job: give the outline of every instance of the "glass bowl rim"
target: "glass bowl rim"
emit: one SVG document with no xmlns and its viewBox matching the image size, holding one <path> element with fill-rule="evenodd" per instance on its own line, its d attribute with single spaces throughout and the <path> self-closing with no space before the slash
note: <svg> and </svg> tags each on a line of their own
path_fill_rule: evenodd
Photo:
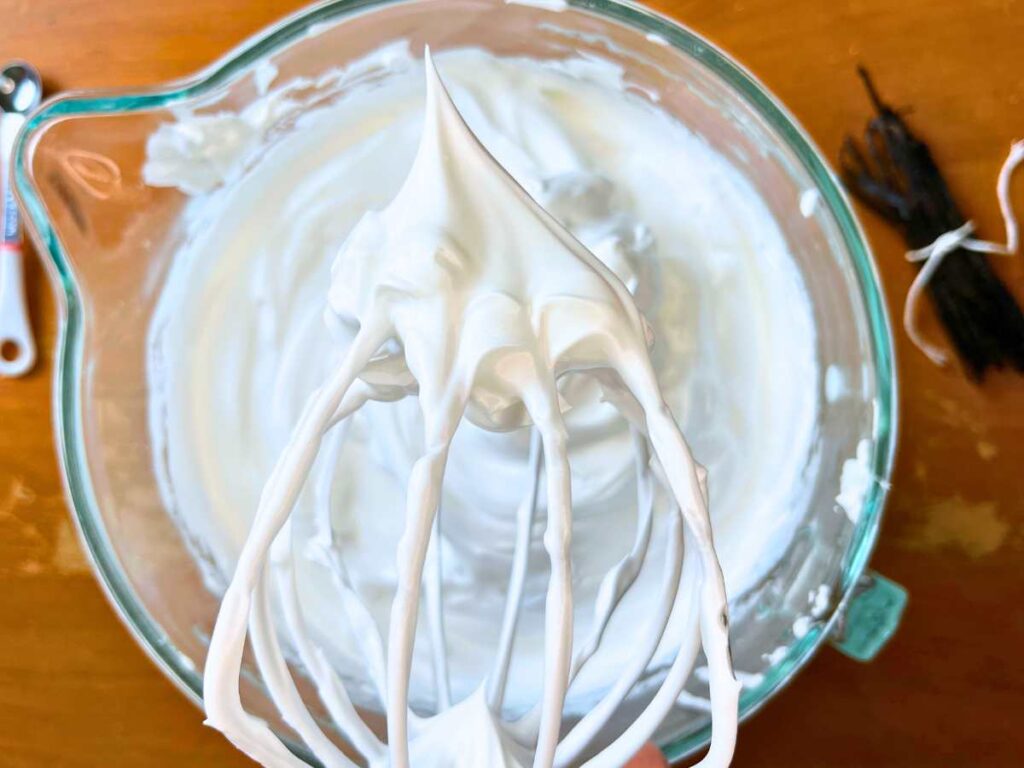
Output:
<svg viewBox="0 0 1024 768">
<path fill-rule="evenodd" d="M 200 707 L 202 702 L 202 676 L 189 659 L 180 653 L 143 606 L 121 568 L 99 514 L 85 456 L 78 386 L 82 365 L 83 316 L 80 295 L 67 258 L 47 214 L 29 167 L 34 139 L 50 122 L 67 117 L 152 110 L 205 94 L 233 80 L 238 73 L 301 36 L 315 23 L 340 22 L 351 15 L 416 0 L 324 0 L 299 10 L 262 29 L 192 76 L 144 88 L 70 91 L 47 101 L 27 120 L 16 141 L 13 164 L 15 188 L 27 216 L 27 222 L 57 288 L 61 316 L 54 367 L 54 419 L 65 490 L 94 572 L 116 612 L 143 650 L 184 694 Z M 567 0 L 568 6 L 657 37 L 720 77 L 780 136 L 814 182 L 839 231 L 844 246 L 852 261 L 870 331 L 877 412 L 872 442 L 871 470 L 877 481 L 871 484 L 844 559 L 841 582 L 842 595 L 828 621 L 793 644 L 784 660 L 772 668 L 761 683 L 741 696 L 740 717 L 745 720 L 785 686 L 821 647 L 841 617 L 875 546 L 894 460 L 898 421 L 897 382 L 891 326 L 881 285 L 871 251 L 847 197 L 820 150 L 782 103 L 748 70 L 715 45 L 677 21 L 630 0 Z M 661 746 L 669 760 L 681 759 L 705 746 L 710 738 L 710 725 Z M 301 746 L 288 745 L 306 760 L 312 758 Z"/>
</svg>

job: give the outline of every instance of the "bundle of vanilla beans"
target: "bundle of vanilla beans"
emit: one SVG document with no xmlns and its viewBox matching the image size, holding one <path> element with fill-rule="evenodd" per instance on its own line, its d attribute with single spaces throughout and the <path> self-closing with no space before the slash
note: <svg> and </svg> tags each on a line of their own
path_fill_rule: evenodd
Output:
<svg viewBox="0 0 1024 768">
<path fill-rule="evenodd" d="M 900 115 L 880 99 L 866 70 L 858 69 L 877 114 L 867 124 L 862 148 L 849 136 L 841 147 L 840 164 L 845 184 L 859 199 L 900 228 L 910 249 L 919 249 L 931 245 L 939 236 L 963 226 L 967 220 L 957 206 L 927 146 L 912 133 Z M 989 368 L 1009 367 L 1024 373 L 1024 315 L 1013 296 L 991 268 L 987 256 L 960 248 L 945 257 L 926 287 L 940 319 L 970 376 L 980 381 Z"/>
</svg>

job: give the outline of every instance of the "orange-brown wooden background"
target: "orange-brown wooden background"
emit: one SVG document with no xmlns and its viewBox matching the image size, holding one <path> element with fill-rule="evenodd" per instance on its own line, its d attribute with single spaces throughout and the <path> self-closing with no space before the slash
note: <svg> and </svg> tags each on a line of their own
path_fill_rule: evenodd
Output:
<svg viewBox="0 0 1024 768">
<path fill-rule="evenodd" d="M 874 567 L 908 587 L 912 599 L 899 634 L 872 665 L 860 665 L 826 649 L 781 696 L 741 729 L 736 766 L 1024 766 L 1024 377 L 996 374 L 981 388 L 928 362 L 897 333 L 903 435 L 891 498 Z M 70 523 L 51 437 L 51 368 L 55 331 L 54 301 L 35 256 L 30 253 L 28 274 L 33 322 L 41 347 L 41 362 L 29 378 L 0 382 L 0 766 L 232 767 L 248 764 L 215 733 L 202 727 L 200 715 L 151 664 L 119 623 L 92 578 Z M 930 142 L 957 196 L 985 237 L 1002 237 L 993 191 L 994 177 L 1012 139 L 1024 137 L 1024 2 L 995 0 L 657 0 L 657 6 L 719 43 L 752 69 L 793 111 L 832 159 L 845 132 L 861 127 L 868 108 L 854 73 L 855 63 L 868 62 L 891 100 L 914 106 L 913 121 Z M 24 56 L 40 67 L 51 89 L 137 85 L 178 77 L 201 67 L 264 25 L 301 5 L 296 0 L 0 0 L 0 61 Z M 895 234 L 861 210 L 896 317 L 912 275 Z M 1024 266 L 1019 259 L 1000 261 L 998 268 L 1024 299 Z M 1024 210 L 1023 179 L 1016 198 Z"/>
</svg>

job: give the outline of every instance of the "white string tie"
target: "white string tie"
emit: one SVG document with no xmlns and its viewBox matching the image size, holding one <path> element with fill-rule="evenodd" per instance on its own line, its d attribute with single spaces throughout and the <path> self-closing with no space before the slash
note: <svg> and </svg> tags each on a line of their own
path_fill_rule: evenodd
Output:
<svg viewBox="0 0 1024 768">
<path fill-rule="evenodd" d="M 923 266 L 914 279 L 908 292 L 904 308 L 903 322 L 906 332 L 915 345 L 936 364 L 942 366 L 948 362 L 948 355 L 943 349 L 924 338 L 916 323 L 917 307 L 926 287 L 947 256 L 959 248 L 978 253 L 1001 255 L 1015 255 L 1019 247 L 1019 227 L 1010 202 L 1010 185 L 1014 171 L 1024 160 L 1024 140 L 1014 142 L 997 178 L 996 193 L 1005 228 L 1006 244 L 972 238 L 975 228 L 973 221 L 968 221 L 958 228 L 942 234 L 930 245 L 906 252 L 906 260 L 913 262 L 923 262 Z"/>
</svg>

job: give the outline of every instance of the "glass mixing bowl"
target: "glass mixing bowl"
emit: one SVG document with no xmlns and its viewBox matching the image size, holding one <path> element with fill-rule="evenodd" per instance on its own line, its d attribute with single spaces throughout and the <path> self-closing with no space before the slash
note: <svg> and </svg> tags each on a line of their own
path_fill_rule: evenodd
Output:
<svg viewBox="0 0 1024 768">
<path fill-rule="evenodd" d="M 507 4 L 498 0 L 340 0 L 311 7 L 260 33 L 193 78 L 145 90 L 66 94 L 47 103 L 28 121 L 15 150 L 16 187 L 61 299 L 62 323 L 56 370 L 56 428 L 68 494 L 97 574 L 131 632 L 171 679 L 197 702 L 201 696 L 201 673 L 218 598 L 204 588 L 200 571 L 160 499 L 147 420 L 146 336 L 150 318 L 185 228 L 180 224 L 187 198 L 174 189 L 148 187 L 141 178 L 147 137 L 180 106 L 202 110 L 240 109 L 257 97 L 257 67 L 272 60 L 281 80 L 322 74 L 399 37 L 440 50 L 473 44 L 500 54 L 552 58 L 592 54 L 617 63 L 638 94 L 656 95 L 661 105 L 739 167 L 776 216 L 813 302 L 821 374 L 816 456 L 806 469 L 814 490 L 786 555 L 754 589 L 733 599 L 732 649 L 737 668 L 747 673 L 740 708 L 747 717 L 783 686 L 827 639 L 855 658 L 870 659 L 894 629 L 906 595 L 898 586 L 864 570 L 876 536 L 891 467 L 896 429 L 895 379 L 890 329 L 871 255 L 846 199 L 822 157 L 792 117 L 749 73 L 699 36 L 645 8 L 606 0 L 572 0 L 561 10 L 551 3 Z M 707 744 L 710 732 L 706 711 L 679 706 L 659 731 L 658 741 L 673 759 Z M 859 515 L 848 516 L 837 506 L 844 466 L 860 450 L 859 466 L 867 480 Z M 243 702 L 288 740 L 290 734 L 253 675 L 244 680 Z M 328 103 L 340 94 L 311 87 L 310 105 Z M 812 611 L 810 596 L 821 584 L 829 588 L 829 599 Z M 284 123 L 267 140 L 290 129 Z"/>
</svg>

